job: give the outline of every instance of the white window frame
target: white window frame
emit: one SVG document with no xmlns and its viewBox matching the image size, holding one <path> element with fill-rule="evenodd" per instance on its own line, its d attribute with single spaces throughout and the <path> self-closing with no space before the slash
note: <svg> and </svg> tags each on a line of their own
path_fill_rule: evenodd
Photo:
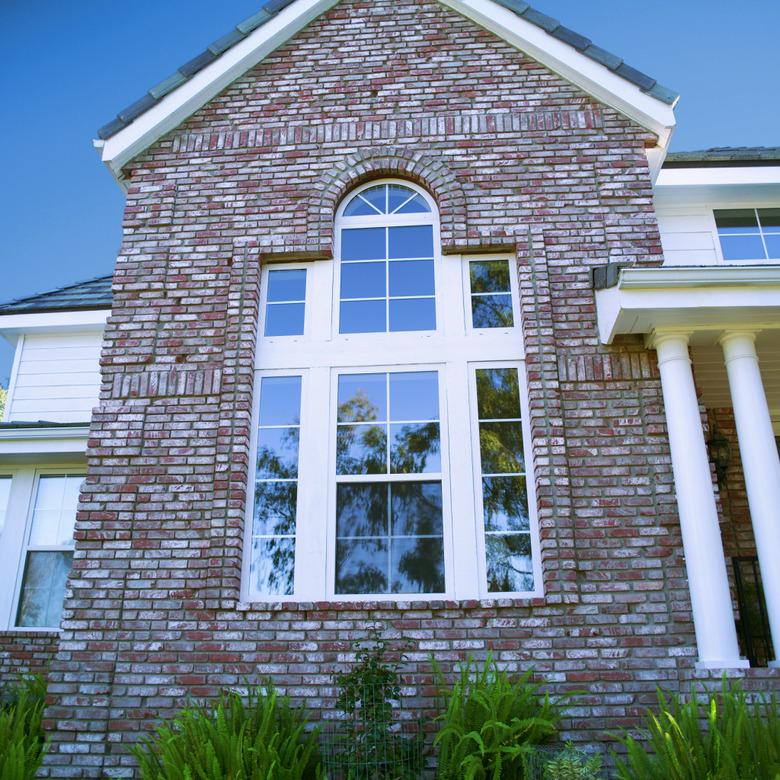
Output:
<svg viewBox="0 0 780 780">
<path fill-rule="evenodd" d="M 727 266 L 775 264 L 780 263 L 780 258 L 769 258 L 764 235 L 763 228 L 759 227 L 758 231 L 766 256 L 759 258 L 745 258 L 730 260 L 725 259 L 721 243 L 721 238 L 714 211 L 722 210 L 743 211 L 753 211 L 760 226 L 757 210 L 780 208 L 780 204 L 776 202 L 755 201 L 751 200 L 749 204 L 724 201 L 723 203 L 708 203 L 710 222 L 716 250 L 717 259 L 719 263 Z"/>
<path fill-rule="evenodd" d="M 398 183 L 422 193 L 433 209 L 437 331 L 342 334 L 338 333 L 339 285 L 338 260 L 269 265 L 269 269 L 294 267 L 307 268 L 306 337 L 259 338 L 255 364 L 255 385 L 245 530 L 242 600 L 263 603 L 308 602 L 400 602 L 510 598 L 524 600 L 543 597 L 540 545 L 534 484 L 534 470 L 519 302 L 516 258 L 510 254 L 441 256 L 438 212 L 429 195 L 408 181 L 380 178 L 351 191 L 339 207 L 335 227 L 336 247 L 340 247 L 341 212 L 356 193 L 381 183 Z M 445 594 L 335 594 L 336 468 L 336 416 L 338 375 L 346 373 L 392 373 L 436 369 L 439 377 L 445 572 Z M 479 451 L 474 439 L 478 424 L 475 396 L 475 367 L 513 366 L 518 367 L 534 573 L 534 591 L 507 594 L 489 593 L 485 576 L 484 521 L 481 510 L 481 475 L 478 482 L 474 471 L 479 468 Z M 261 377 L 301 375 L 302 379 L 296 532 L 295 595 L 259 598 L 250 594 L 249 568 L 254 497 L 254 463 L 256 459 Z M 514 312 L 512 328 L 472 329 L 469 260 L 508 260 Z M 450 447 L 450 442 L 467 442 L 471 445 Z M 408 478 L 425 481 L 425 473 Z M 261 317 L 258 327 L 261 335 L 265 320 Z"/>
<path fill-rule="evenodd" d="M 0 539 L 0 629 L 12 631 L 35 632 L 50 632 L 59 630 L 59 626 L 41 627 L 18 626 L 16 622 L 27 556 L 29 551 L 63 550 L 63 547 L 43 546 L 30 547 L 29 542 L 32 526 L 34 504 L 40 478 L 44 476 L 85 476 L 85 464 L 76 462 L 68 465 L 44 466 L 0 465 L 0 474 L 13 476 L 7 509 L 5 526 Z"/>
</svg>

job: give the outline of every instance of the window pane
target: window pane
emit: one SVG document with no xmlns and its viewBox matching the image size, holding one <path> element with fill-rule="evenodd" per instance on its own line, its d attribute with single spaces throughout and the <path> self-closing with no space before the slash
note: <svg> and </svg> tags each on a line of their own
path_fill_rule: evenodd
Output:
<svg viewBox="0 0 780 780">
<path fill-rule="evenodd" d="M 301 376 L 263 377 L 261 381 L 260 414 L 260 425 L 295 425 L 299 424 L 301 390 Z"/>
<path fill-rule="evenodd" d="M 524 472 L 522 433 L 520 423 L 516 422 L 485 422 L 479 424 L 481 460 L 483 474 L 515 474 Z"/>
<path fill-rule="evenodd" d="M 516 535 L 487 535 L 486 540 L 487 574 L 488 588 L 489 592 L 521 592 L 533 590 L 534 584 L 530 538 L 528 534 Z"/>
<path fill-rule="evenodd" d="M 252 536 L 294 535 L 295 531 L 297 500 L 297 483 L 293 481 L 289 482 L 257 482 L 255 492 Z"/>
<path fill-rule="evenodd" d="M 291 304 L 271 304 L 266 307 L 266 313 L 264 333 L 264 337 L 290 336 L 303 335 L 304 331 L 305 309 L 305 304 L 301 303 Z"/>
<path fill-rule="evenodd" d="M 482 482 L 483 492 L 483 506 L 485 527 L 486 531 L 529 531 L 528 503 L 525 477 L 517 476 L 483 478 Z"/>
<path fill-rule="evenodd" d="M 433 227 L 429 224 L 428 225 L 414 226 L 393 227 L 389 228 L 389 258 L 433 258 Z"/>
<path fill-rule="evenodd" d="M 431 297 L 423 299 L 403 299 L 390 301 L 390 332 L 436 330 L 435 300 Z"/>
<path fill-rule="evenodd" d="M 258 437 L 258 451 L 256 469 L 256 479 L 293 479 L 297 477 L 298 460 L 299 428 L 261 428 Z"/>
<path fill-rule="evenodd" d="M 377 185 L 364 190 L 359 194 L 363 199 L 369 203 L 381 214 L 386 214 L 386 197 L 387 185 Z"/>
<path fill-rule="evenodd" d="M 340 308 L 340 333 L 344 334 L 355 333 L 386 332 L 386 303 L 384 299 L 379 301 L 354 301 L 342 302 Z"/>
<path fill-rule="evenodd" d="M 486 295 L 472 296 L 472 325 L 474 329 L 485 328 L 505 328 L 514 326 L 512 299 L 510 294 L 498 294 L 496 295 Z"/>
<path fill-rule="evenodd" d="M 765 254 L 763 244 L 760 235 L 731 236 L 729 235 L 720 235 L 720 241 L 724 260 L 756 259 L 765 259 Z"/>
<path fill-rule="evenodd" d="M 443 593 L 445 589 L 443 538 L 391 539 L 391 589 L 393 593 Z"/>
<path fill-rule="evenodd" d="M 769 259 L 780 259 L 780 235 L 776 234 L 767 234 L 764 236 L 768 254 Z"/>
<path fill-rule="evenodd" d="M 428 372 L 400 372 L 390 374 L 390 419 L 394 421 L 433 421 L 439 419 L 438 373 L 434 371 Z"/>
<path fill-rule="evenodd" d="M 337 538 L 342 538 L 378 536 L 384 537 L 388 535 L 388 485 L 384 483 L 375 483 L 371 484 L 337 484 Z"/>
<path fill-rule="evenodd" d="M 339 425 L 337 433 L 337 475 L 354 475 L 387 473 L 387 435 L 386 426 L 362 424 L 363 425 Z"/>
<path fill-rule="evenodd" d="M 425 213 L 430 212 L 430 208 L 425 200 L 421 195 L 417 194 L 416 196 L 400 207 L 394 213 L 400 214 L 421 213 Z"/>
<path fill-rule="evenodd" d="M 471 285 L 471 293 L 510 292 L 509 263 L 505 260 L 495 260 L 493 261 L 472 261 L 469 265 Z"/>
<path fill-rule="evenodd" d="M 385 243 L 386 228 L 374 228 L 343 229 L 341 235 L 342 244 L 341 249 L 341 257 L 343 261 L 357 260 L 386 259 L 386 247 Z"/>
<path fill-rule="evenodd" d="M 12 478 L 11 476 L 0 476 L 0 536 L 2 535 L 7 509 L 10 494 L 10 490 Z"/>
<path fill-rule="evenodd" d="M 338 422 L 356 422 L 383 421 L 387 420 L 387 373 L 372 373 L 370 374 L 344 374 L 339 376 L 338 387 Z"/>
<path fill-rule="evenodd" d="M 266 298 L 267 302 L 276 302 L 305 301 L 306 281 L 306 269 L 286 269 L 284 270 L 270 270 L 268 276 L 268 289 Z"/>
<path fill-rule="evenodd" d="M 409 188 L 396 184 L 391 184 L 388 189 L 388 213 L 394 213 L 401 206 L 415 196 L 415 192 Z"/>
<path fill-rule="evenodd" d="M 780 232 L 780 209 L 776 208 L 772 208 L 770 209 L 759 209 L 758 214 L 759 220 L 762 227 L 765 232 Z"/>
<path fill-rule="evenodd" d="M 293 595 L 294 589 L 295 539 L 288 537 L 277 537 L 275 538 L 257 538 L 252 540 L 250 572 L 250 588 L 255 595 L 266 596 Z"/>
<path fill-rule="evenodd" d="M 335 593 L 340 594 L 373 594 L 386 593 L 388 589 L 389 552 L 387 539 L 375 540 L 337 540 L 336 549 L 336 572 Z"/>
<path fill-rule="evenodd" d="M 369 262 L 365 263 L 341 264 L 341 291 L 340 295 L 341 299 L 352 298 L 365 298 L 386 297 L 386 262 Z"/>
<path fill-rule="evenodd" d="M 411 424 L 390 424 L 391 443 L 390 460 L 392 473 L 441 473 L 441 466 L 439 432 L 439 423 Z"/>
<path fill-rule="evenodd" d="M 480 420 L 491 419 L 517 419 L 521 417 L 517 368 L 494 368 L 492 369 L 477 369 L 476 374 L 478 410 L 478 416 Z"/>
<path fill-rule="evenodd" d="M 391 487 L 391 532 L 393 536 L 441 536 L 443 532 L 442 507 L 442 487 L 440 482 L 407 482 L 403 483 L 393 483 Z"/>
<path fill-rule="evenodd" d="M 29 545 L 34 546 L 74 546 L 73 535 L 80 487 L 84 476 L 74 476 L 46 475 L 39 478 L 33 510 Z"/>
<path fill-rule="evenodd" d="M 727 210 L 714 210 L 714 216 L 719 233 L 736 234 L 748 232 L 758 233 L 758 225 L 754 209 L 729 209 Z"/>
<path fill-rule="evenodd" d="M 20 627 L 59 627 L 67 578 L 71 567 L 73 552 L 28 552 L 26 561 L 16 624 Z"/>
<path fill-rule="evenodd" d="M 433 260 L 421 260 L 419 261 L 394 261 L 389 263 L 389 272 L 390 296 L 431 296 L 435 294 L 434 271 L 434 265 Z"/>
<path fill-rule="evenodd" d="M 354 197 L 344 210 L 344 216 L 355 216 L 378 215 L 376 208 L 375 208 L 358 195 Z"/>
</svg>

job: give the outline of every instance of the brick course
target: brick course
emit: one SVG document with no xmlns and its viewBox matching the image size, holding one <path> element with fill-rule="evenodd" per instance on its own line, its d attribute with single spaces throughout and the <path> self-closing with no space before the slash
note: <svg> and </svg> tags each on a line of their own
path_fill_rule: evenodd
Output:
<svg viewBox="0 0 780 780">
<path fill-rule="evenodd" d="M 114 306 L 105 335 L 101 404 L 91 423 L 86 484 L 78 516 L 74 565 L 59 648 L 51 674 L 53 702 L 47 714 L 53 746 L 44 771 L 55 777 L 133 774 L 125 746 L 156 718 L 180 706 L 186 694 L 207 697 L 225 685 L 266 676 L 326 715 L 333 702 L 332 673 L 350 659 L 350 644 L 379 622 L 392 638 L 414 640 L 408 683 L 426 683 L 431 651 L 445 664 L 492 647 L 500 660 L 517 669 L 532 665 L 560 687 L 588 690 L 566 724 L 567 734 L 590 743 L 633 721 L 661 684 L 674 689 L 692 678 L 695 647 L 657 367 L 639 340 L 627 339 L 611 349 L 598 344 L 589 268 L 608 261 L 655 265 L 663 260 L 644 148 L 654 142 L 649 134 L 457 14 L 429 0 L 344 0 L 129 165 L 123 241 L 114 276 Z M 333 209 L 348 188 L 379 174 L 411 178 L 430 190 L 440 205 L 445 252 L 508 250 L 515 253 L 519 269 L 545 590 L 544 599 L 473 602 L 242 604 L 239 595 L 261 263 L 271 258 L 330 258 Z"/>
</svg>

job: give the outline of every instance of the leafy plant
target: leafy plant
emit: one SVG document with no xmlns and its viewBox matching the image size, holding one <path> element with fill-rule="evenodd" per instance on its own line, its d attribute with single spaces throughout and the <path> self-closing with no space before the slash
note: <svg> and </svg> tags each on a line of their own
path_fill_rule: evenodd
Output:
<svg viewBox="0 0 780 780">
<path fill-rule="evenodd" d="M 557 753 L 553 758 L 545 762 L 543 766 L 543 780 L 597 780 L 601 777 L 602 759 L 599 755 L 588 755 L 576 749 L 570 740 L 562 750 Z"/>
<path fill-rule="evenodd" d="M 4 689 L 0 706 L 0 780 L 32 780 L 41 764 L 46 748 L 46 744 L 41 726 L 46 696 L 46 683 L 43 677 L 37 676 L 24 680 L 12 688 Z"/>
<path fill-rule="evenodd" d="M 659 714 L 648 713 L 644 738 L 641 742 L 628 734 L 622 740 L 627 752 L 626 759 L 616 758 L 618 777 L 624 780 L 776 780 L 780 777 L 780 721 L 776 697 L 759 697 L 752 703 L 738 682 L 732 684 L 724 677 L 719 694 L 710 694 L 704 703 L 693 689 L 687 702 L 676 696 L 668 696 L 658 690 Z"/>
<path fill-rule="evenodd" d="M 346 717 L 339 725 L 344 730 L 336 740 L 327 767 L 335 776 L 351 780 L 411 780 L 419 775 L 423 765 L 422 733 L 410 737 L 400 733 L 400 725 L 395 716 L 401 693 L 400 670 L 405 659 L 403 652 L 397 660 L 389 660 L 387 644 L 381 637 L 381 632 L 375 629 L 370 632 L 370 644 L 365 646 L 356 642 L 356 663 L 348 672 L 338 675 L 335 680 L 340 692 L 335 705 Z"/>
<path fill-rule="evenodd" d="M 446 698 L 446 712 L 437 718 L 442 725 L 434 741 L 438 756 L 437 777 L 441 780 L 520 780 L 526 777 L 526 764 L 534 746 L 555 736 L 561 717 L 560 701 L 554 702 L 542 689 L 544 684 L 533 682 L 531 669 L 517 677 L 512 677 L 500 668 L 490 653 L 481 667 L 470 657 L 460 667 L 457 679 L 450 690 L 440 670 L 434 665 L 440 693 Z"/>
<path fill-rule="evenodd" d="M 264 688 L 249 689 L 246 703 L 236 691 L 225 692 L 213 706 L 195 705 L 186 708 L 169 724 L 158 726 L 154 736 L 131 750 L 139 763 L 141 779 L 146 780 L 304 780 L 323 777 L 319 759 L 316 731 L 306 732 L 306 719 L 300 710 L 292 707 L 287 697 L 282 697 L 269 685 Z"/>
</svg>

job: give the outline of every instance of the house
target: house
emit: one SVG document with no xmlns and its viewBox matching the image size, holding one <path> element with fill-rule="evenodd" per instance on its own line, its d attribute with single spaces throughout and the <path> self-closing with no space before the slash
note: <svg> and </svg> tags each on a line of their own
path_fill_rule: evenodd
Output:
<svg viewBox="0 0 780 780">
<path fill-rule="evenodd" d="M 489 648 L 509 667 L 534 667 L 560 686 L 588 690 L 566 727 L 581 742 L 599 742 L 653 704 L 657 684 L 676 691 L 736 674 L 757 690 L 778 688 L 772 647 L 780 646 L 780 575 L 772 557 L 779 543 L 780 467 L 775 441 L 780 422 L 780 149 L 724 149 L 668 154 L 677 95 L 581 36 L 517 0 L 273 0 L 102 128 L 95 146 L 126 195 L 123 242 L 112 276 L 0 306 L 0 332 L 17 346 L 1 437 L 0 670 L 5 675 L 48 668 L 52 701 L 46 716 L 53 746 L 45 770 L 53 777 L 131 775 L 127 744 L 188 695 L 203 696 L 244 679 L 268 676 L 320 714 L 332 707 L 332 673 L 372 625 L 415 642 L 408 669 L 410 686 L 428 676 L 431 652 L 445 664 Z"/>
</svg>

